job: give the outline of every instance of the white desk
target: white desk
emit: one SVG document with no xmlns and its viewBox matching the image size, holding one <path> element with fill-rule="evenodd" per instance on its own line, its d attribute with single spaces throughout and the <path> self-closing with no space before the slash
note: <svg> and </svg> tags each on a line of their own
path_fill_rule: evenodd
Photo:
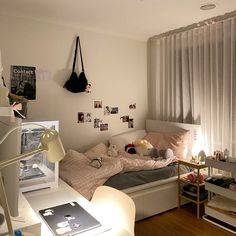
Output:
<svg viewBox="0 0 236 236">
<path fill-rule="evenodd" d="M 40 229 L 41 223 L 39 219 L 31 207 L 28 202 L 22 194 L 20 192 L 19 197 L 19 217 L 12 217 L 12 225 L 14 229 L 22 229 L 24 233 L 29 232 L 33 234 L 34 235 L 40 235 Z M 6 235 L 8 231 L 6 223 L 6 220 L 3 225 L 0 226 L 0 235 Z"/>
<path fill-rule="evenodd" d="M 43 189 L 31 192 L 25 193 L 24 194 L 29 203 L 36 213 L 40 217 L 38 213 L 39 210 L 66 203 L 69 202 L 76 201 L 92 215 L 96 218 L 102 223 L 103 223 L 96 214 L 91 203 L 76 191 L 73 189 L 63 181 L 59 180 L 59 188 L 53 188 Z M 78 235 L 85 236 L 90 236 L 98 234 L 102 236 L 132 236 L 126 230 L 122 229 L 117 229 L 113 228 L 101 233 L 108 226 L 103 226 L 80 234 Z M 40 218 L 42 223 L 41 228 L 41 235 L 44 236 L 46 235 L 49 236 L 53 235 L 42 219 Z"/>
</svg>

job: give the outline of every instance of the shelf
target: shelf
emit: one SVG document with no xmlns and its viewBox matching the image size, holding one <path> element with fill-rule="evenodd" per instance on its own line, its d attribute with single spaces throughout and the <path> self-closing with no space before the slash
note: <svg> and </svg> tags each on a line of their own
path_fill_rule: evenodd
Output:
<svg viewBox="0 0 236 236">
<path fill-rule="evenodd" d="M 211 194 L 209 199 L 208 204 L 205 205 L 205 212 L 206 216 L 202 217 L 212 223 L 233 233 L 236 234 L 236 215 L 229 211 L 223 210 L 222 209 L 228 209 L 232 208 L 226 205 L 235 204 L 230 202 L 236 200 L 236 192 L 227 188 L 221 187 L 217 185 L 207 182 L 205 182 L 205 189 L 209 191 L 210 193 L 214 193 L 216 194 L 213 198 L 213 195 Z M 236 163 L 213 160 L 210 158 L 206 158 L 205 163 L 209 168 L 209 175 L 212 176 L 212 168 L 218 169 L 221 170 L 232 173 L 236 173 Z"/>
<path fill-rule="evenodd" d="M 205 189 L 211 192 L 213 192 L 217 194 L 219 194 L 226 197 L 231 199 L 236 200 L 236 192 L 227 188 L 220 187 L 216 185 L 206 182 L 205 183 Z"/>
<path fill-rule="evenodd" d="M 184 160 L 180 160 L 177 162 L 181 165 L 183 165 L 191 167 L 195 169 L 202 169 L 207 167 L 206 164 L 200 164 L 202 163 L 198 164 L 197 163 Z"/>
<path fill-rule="evenodd" d="M 234 215 L 228 213 L 225 211 L 205 205 L 205 212 L 206 214 L 211 216 L 217 219 L 221 219 L 224 222 L 235 227 L 236 225 L 236 216 L 232 216 Z"/>
<path fill-rule="evenodd" d="M 183 183 L 190 184 L 196 186 L 204 186 L 205 184 L 205 182 L 199 183 L 199 184 L 196 182 L 192 182 L 189 180 L 188 180 L 186 176 L 185 177 L 181 177 L 179 180 Z"/>
<path fill-rule="evenodd" d="M 212 167 L 218 169 L 219 169 L 233 173 L 236 173 L 236 163 L 230 162 L 226 162 L 214 160 L 212 160 L 208 158 L 206 158 L 205 163 L 208 167 Z"/>
<path fill-rule="evenodd" d="M 184 175 L 180 175 L 180 165 L 182 165 L 190 167 L 197 170 L 196 177 L 197 181 L 198 180 L 201 173 L 200 172 L 204 169 L 208 170 L 207 166 L 206 165 L 201 163 L 199 164 L 192 162 L 184 160 L 179 160 L 178 163 L 178 199 L 179 199 L 178 203 L 178 207 L 182 206 L 181 205 L 181 199 L 184 199 L 192 202 L 196 204 L 197 206 L 197 217 L 199 220 L 200 216 L 200 205 L 208 200 L 205 196 L 200 201 L 200 189 L 202 185 L 204 188 L 204 181 L 203 183 L 197 182 L 199 181 L 193 182 L 189 181 L 187 178 L 188 173 Z M 190 184 L 196 187 L 196 193 L 194 197 L 194 199 L 190 196 L 191 194 L 187 193 L 187 191 L 184 192 L 189 195 L 186 195 L 186 196 L 182 193 L 183 183 L 186 184 Z"/>
<path fill-rule="evenodd" d="M 201 204 L 206 202 L 209 200 L 207 198 L 198 202 L 198 201 L 185 196 L 181 194 L 179 194 L 179 197 L 183 198 L 196 204 Z"/>
</svg>

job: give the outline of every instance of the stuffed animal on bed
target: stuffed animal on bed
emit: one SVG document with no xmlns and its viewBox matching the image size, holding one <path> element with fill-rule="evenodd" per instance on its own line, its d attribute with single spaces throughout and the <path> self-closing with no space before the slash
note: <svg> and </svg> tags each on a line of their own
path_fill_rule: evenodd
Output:
<svg viewBox="0 0 236 236">
<path fill-rule="evenodd" d="M 153 145 L 146 140 L 144 139 L 139 139 L 133 142 L 133 143 L 135 147 L 136 153 L 142 156 L 149 156 L 153 150 L 154 149 Z"/>
<path fill-rule="evenodd" d="M 163 159 L 167 159 L 174 156 L 173 150 L 169 148 L 165 149 L 160 149 L 159 151 L 156 147 L 155 154 L 156 155 L 150 155 L 153 157 Z"/>
<path fill-rule="evenodd" d="M 139 139 L 134 142 L 133 143 L 135 147 L 136 152 L 140 155 L 143 156 L 150 156 L 154 158 L 154 159 L 158 158 L 159 159 L 166 159 L 174 156 L 173 150 L 169 148 L 165 149 L 160 149 L 158 150 L 157 148 L 153 147 L 153 145 L 146 140 L 144 139 Z"/>
<path fill-rule="evenodd" d="M 112 157 L 117 157 L 118 155 L 118 149 L 116 145 L 112 144 L 108 147 L 108 149 L 107 154 Z"/>
<path fill-rule="evenodd" d="M 136 152 L 134 144 L 127 144 L 125 147 L 125 151 L 129 153 L 130 154 L 136 154 Z"/>
</svg>

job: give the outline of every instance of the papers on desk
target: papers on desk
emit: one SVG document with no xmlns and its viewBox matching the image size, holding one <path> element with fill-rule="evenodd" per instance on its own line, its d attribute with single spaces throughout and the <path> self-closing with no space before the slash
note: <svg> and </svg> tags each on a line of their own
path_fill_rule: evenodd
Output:
<svg viewBox="0 0 236 236">
<path fill-rule="evenodd" d="M 40 215 L 46 223 L 54 235 L 59 236 L 66 236 L 79 235 L 85 232 L 102 226 L 101 223 L 90 214 L 82 207 L 76 202 L 72 202 L 68 203 L 49 208 L 38 211 Z"/>
</svg>

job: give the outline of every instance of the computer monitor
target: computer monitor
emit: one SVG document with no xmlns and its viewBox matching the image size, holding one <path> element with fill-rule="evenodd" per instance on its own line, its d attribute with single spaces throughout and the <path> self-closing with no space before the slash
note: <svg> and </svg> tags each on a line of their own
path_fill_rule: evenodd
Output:
<svg viewBox="0 0 236 236">
<path fill-rule="evenodd" d="M 7 167 L 3 168 L 2 172 L 4 181 L 4 185 L 6 192 L 8 202 L 11 216 L 18 216 L 18 208 L 19 186 L 19 178 L 20 168 L 19 170 L 20 165 L 19 163 L 15 163 Z M 3 142 L 0 146 L 0 161 L 8 159 L 17 155 L 20 154 L 21 148 L 20 150 L 21 144 L 21 129 L 17 129 L 11 133 Z M 11 117 L 4 117 L 0 116 L 0 139 L 12 128 L 16 126 L 20 126 L 21 124 L 21 119 L 15 118 L 15 122 L 12 122 Z"/>
</svg>

